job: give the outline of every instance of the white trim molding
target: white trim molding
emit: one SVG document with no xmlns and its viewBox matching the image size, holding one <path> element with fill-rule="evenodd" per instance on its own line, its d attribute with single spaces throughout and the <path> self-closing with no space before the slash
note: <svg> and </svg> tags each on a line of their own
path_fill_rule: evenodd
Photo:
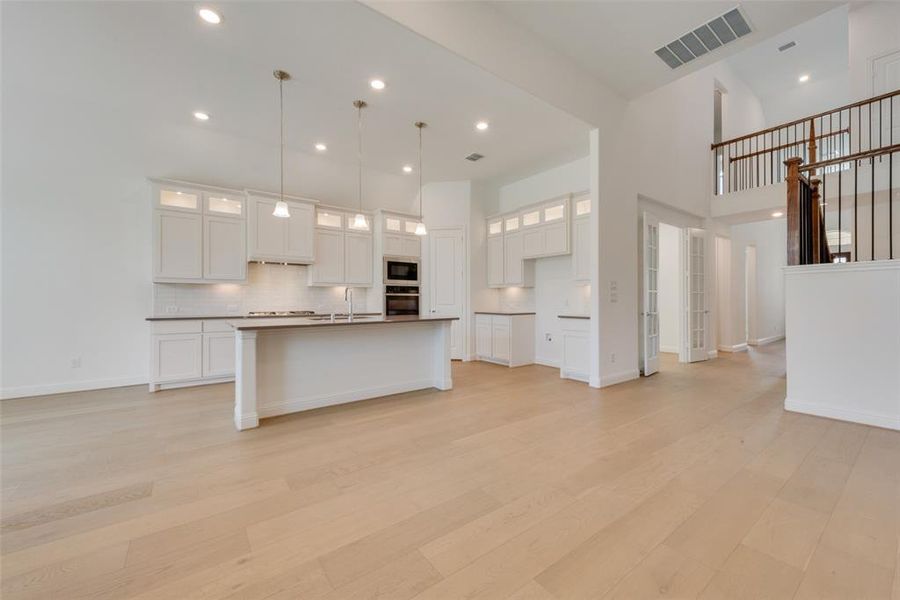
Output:
<svg viewBox="0 0 900 600">
<path fill-rule="evenodd" d="M 784 407 L 787 411 L 852 422 L 895 430 L 900 430 L 900 416 L 888 415 L 823 405 L 812 402 L 805 402 L 786 398 Z"/>
<path fill-rule="evenodd" d="M 779 335 L 771 336 L 759 339 L 749 340 L 747 344 L 754 346 L 761 346 L 773 343 L 785 339 L 784 333 Z"/>
<path fill-rule="evenodd" d="M 143 376 L 102 379 L 59 383 L 12 387 L 0 389 L 0 399 L 8 399 L 85 391 L 122 387 L 147 384 L 150 379 L 144 374 Z"/>
<path fill-rule="evenodd" d="M 859 271 L 886 270 L 900 270 L 900 260 L 896 259 L 875 260 L 843 263 L 831 263 L 804 265 L 795 265 L 782 267 L 785 274 L 790 275 L 820 274 Z"/>
<path fill-rule="evenodd" d="M 591 387 L 596 387 L 603 388 L 633 380 L 640 378 L 640 372 L 637 368 L 633 370 L 623 371 L 607 375 L 601 375 L 599 382 L 593 381 L 590 383 Z"/>
<path fill-rule="evenodd" d="M 741 344 L 729 345 L 718 345 L 718 350 L 724 352 L 734 353 L 739 352 L 744 352 L 748 351 L 748 343 L 739 343 Z"/>
</svg>

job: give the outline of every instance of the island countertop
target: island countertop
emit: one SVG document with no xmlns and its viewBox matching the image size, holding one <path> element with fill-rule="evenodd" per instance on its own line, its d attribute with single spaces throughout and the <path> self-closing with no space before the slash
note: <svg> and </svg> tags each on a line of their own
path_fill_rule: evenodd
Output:
<svg viewBox="0 0 900 600">
<path fill-rule="evenodd" d="M 261 330 L 344 326 L 352 326 L 378 324 L 413 323 L 425 323 L 458 320 L 458 317 L 442 316 L 420 316 L 416 315 L 392 316 L 369 316 L 361 315 L 351 320 L 345 318 L 339 319 L 302 317 L 264 318 L 243 318 L 227 322 L 236 330 Z"/>
</svg>

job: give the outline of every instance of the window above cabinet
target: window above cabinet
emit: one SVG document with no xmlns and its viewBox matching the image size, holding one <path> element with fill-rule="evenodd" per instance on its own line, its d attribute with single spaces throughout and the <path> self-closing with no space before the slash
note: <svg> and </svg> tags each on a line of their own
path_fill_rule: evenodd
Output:
<svg viewBox="0 0 900 600">
<path fill-rule="evenodd" d="M 316 226 L 335 229 L 341 229 L 343 226 L 343 216 L 339 213 L 324 211 L 317 211 L 316 218 Z"/>
<path fill-rule="evenodd" d="M 158 202 L 160 207 L 180 209 L 196 211 L 200 209 L 199 202 L 199 194 L 191 191 L 183 190 L 161 188 L 159 191 Z"/>
<path fill-rule="evenodd" d="M 566 205 L 563 201 L 546 206 L 543 210 L 543 221 L 546 223 L 557 221 L 565 218 L 565 209 Z"/>
<path fill-rule="evenodd" d="M 242 198 L 234 196 L 229 196 L 211 193 L 205 194 L 205 208 L 207 213 L 235 216 L 239 217 L 243 215 L 244 202 Z"/>
<path fill-rule="evenodd" d="M 515 231 L 519 229 L 519 216 L 516 216 L 505 219 L 505 230 L 508 232 Z"/>
<path fill-rule="evenodd" d="M 541 223 L 541 211 L 538 209 L 525 212 L 522 215 L 522 223 L 523 227 L 528 227 L 538 225 Z"/>
<path fill-rule="evenodd" d="M 575 201 L 575 217 L 589 215 L 591 211 L 591 201 L 590 197 L 583 197 Z"/>
<path fill-rule="evenodd" d="M 488 235 L 500 235 L 503 231 L 503 223 L 502 219 L 495 219 L 497 220 L 490 221 L 488 225 Z"/>
</svg>

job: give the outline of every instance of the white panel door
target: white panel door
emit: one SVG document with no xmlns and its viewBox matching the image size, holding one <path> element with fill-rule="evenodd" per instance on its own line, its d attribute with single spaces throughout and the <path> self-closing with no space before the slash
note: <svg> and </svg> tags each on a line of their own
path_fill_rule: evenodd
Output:
<svg viewBox="0 0 900 600">
<path fill-rule="evenodd" d="M 491 334 L 492 358 L 496 360 L 508 363 L 510 358 L 510 328 L 509 317 L 493 315 L 492 320 Z"/>
<path fill-rule="evenodd" d="M 286 262 L 311 263 L 316 257 L 314 251 L 315 223 L 315 210 L 312 205 L 293 203 L 289 203 L 290 217 L 281 220 L 285 222 L 285 256 Z"/>
<path fill-rule="evenodd" d="M 900 89 L 900 49 L 882 56 L 872 59 L 873 97 Z M 882 138 L 873 140 L 873 147 L 890 145 L 900 143 L 900 116 L 894 116 L 891 120 L 891 102 L 895 111 L 900 109 L 900 101 L 896 97 L 881 103 L 881 114 L 879 114 L 877 105 L 873 111 L 873 121 L 882 123 Z"/>
<path fill-rule="evenodd" d="M 523 267 L 523 240 L 521 232 L 512 234 L 505 234 L 504 239 L 504 283 L 511 285 L 522 285 L 524 280 Z"/>
<path fill-rule="evenodd" d="M 387 256 L 402 256 L 403 246 L 403 236 L 398 234 L 384 234 L 384 247 L 383 254 Z"/>
<path fill-rule="evenodd" d="M 344 280 L 344 232 L 336 231 L 317 229 L 315 233 L 315 252 L 317 259 L 311 266 L 311 282 L 317 284 L 342 284 Z"/>
<path fill-rule="evenodd" d="M 707 305 L 706 280 L 706 247 L 705 230 L 689 229 L 684 232 L 686 262 L 685 285 L 686 328 L 687 358 L 689 362 L 708 360 L 706 334 L 708 310 Z"/>
<path fill-rule="evenodd" d="M 640 322 L 641 328 L 641 360 L 643 373 L 646 377 L 658 371 L 659 361 L 659 310 L 658 306 L 659 220 L 653 215 L 644 211 L 643 215 L 642 238 L 642 309 Z"/>
<path fill-rule="evenodd" d="M 248 253 L 250 259 L 269 260 L 277 260 L 285 255 L 285 219 L 273 216 L 275 201 L 256 198 L 250 202 L 248 217 L 250 247 Z"/>
<path fill-rule="evenodd" d="M 492 320 L 491 315 L 475 315 L 476 323 L 475 327 L 476 345 L 476 356 L 487 358 L 492 358 Z"/>
<path fill-rule="evenodd" d="M 202 354 L 202 336 L 199 332 L 195 334 L 184 334 L 154 335 L 152 341 L 152 365 L 154 382 L 162 382 L 197 379 L 201 378 L 202 368 L 201 360 Z"/>
<path fill-rule="evenodd" d="M 463 360 L 466 344 L 462 319 L 464 311 L 464 302 L 465 260 L 463 234 L 461 229 L 441 229 L 429 232 L 429 247 L 430 313 L 436 316 L 452 316 L 460 319 L 451 322 L 451 359 Z"/>
<path fill-rule="evenodd" d="M 203 230 L 201 214 L 167 210 L 155 210 L 154 215 L 154 252 L 153 263 L 155 279 L 201 279 L 203 275 Z"/>
<path fill-rule="evenodd" d="M 371 235 L 346 232 L 344 236 L 345 256 L 345 281 L 349 284 L 368 286 L 372 284 L 373 261 L 372 256 L 372 239 Z"/>
<path fill-rule="evenodd" d="M 418 236 L 411 236 L 407 235 L 401 237 L 401 242 L 402 246 L 401 251 L 401 255 L 403 256 L 419 258 L 421 255 L 421 238 Z"/>
<path fill-rule="evenodd" d="M 544 228 L 526 230 L 521 234 L 522 238 L 522 257 L 527 258 L 533 258 L 541 256 L 546 253 L 546 233 Z"/>
<path fill-rule="evenodd" d="M 499 286 L 503 285 L 505 281 L 504 274 L 504 239 L 502 235 L 501 236 L 491 237 L 487 238 L 487 275 L 488 285 Z"/>
<path fill-rule="evenodd" d="M 568 235 L 568 222 L 559 222 L 544 226 L 545 235 L 544 250 L 544 254 L 549 256 L 565 254 L 569 252 Z"/>
<path fill-rule="evenodd" d="M 205 216 L 203 220 L 204 226 L 203 242 L 204 246 L 204 278 L 222 280 L 244 280 L 246 276 L 246 268 L 247 264 L 244 229 L 244 221 L 240 219 L 212 216 Z"/>
<path fill-rule="evenodd" d="M 574 279 L 578 281 L 586 281 L 590 280 L 590 222 L 588 218 L 575 219 L 574 228 L 574 251 L 573 255 L 574 273 Z"/>
<path fill-rule="evenodd" d="M 235 375 L 235 334 L 231 332 L 203 334 L 202 365 L 202 377 L 229 377 Z"/>
</svg>

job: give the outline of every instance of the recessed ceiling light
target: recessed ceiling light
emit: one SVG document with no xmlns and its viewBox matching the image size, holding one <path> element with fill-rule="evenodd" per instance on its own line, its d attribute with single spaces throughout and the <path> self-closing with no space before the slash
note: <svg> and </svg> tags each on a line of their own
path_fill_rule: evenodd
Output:
<svg viewBox="0 0 900 600">
<path fill-rule="evenodd" d="M 413 169 L 410 165 L 404 165 L 403 167 L 403 171 L 406 173 L 411 173 Z"/>
<path fill-rule="evenodd" d="M 774 218 L 778 218 L 783 216 L 783 212 L 779 211 L 775 211 L 777 212 L 774 212 L 770 215 Z"/>
<path fill-rule="evenodd" d="M 208 121 L 210 117 L 207 113 L 201 111 L 197 111 L 193 113 L 193 115 L 197 120 L 204 121 Z"/>
<path fill-rule="evenodd" d="M 222 20 L 220 15 L 216 12 L 211 9 L 207 8 L 200 8 L 197 12 L 201 19 L 210 24 L 220 24 Z"/>
<path fill-rule="evenodd" d="M 482 131 L 483 131 L 487 130 L 489 126 L 488 122 L 484 121 L 478 121 L 475 126 L 477 130 Z"/>
<path fill-rule="evenodd" d="M 316 143 L 314 148 L 318 151 L 323 152 L 327 150 L 327 148 L 326 144 L 322 143 Z"/>
<path fill-rule="evenodd" d="M 382 90 L 384 89 L 386 85 L 384 81 L 380 79 L 372 79 L 370 82 L 370 87 L 371 87 L 376 90 Z"/>
<path fill-rule="evenodd" d="M 803 74 L 799 76 L 798 80 L 800 83 L 804 83 L 808 81 L 810 78 L 809 74 Z"/>
</svg>

